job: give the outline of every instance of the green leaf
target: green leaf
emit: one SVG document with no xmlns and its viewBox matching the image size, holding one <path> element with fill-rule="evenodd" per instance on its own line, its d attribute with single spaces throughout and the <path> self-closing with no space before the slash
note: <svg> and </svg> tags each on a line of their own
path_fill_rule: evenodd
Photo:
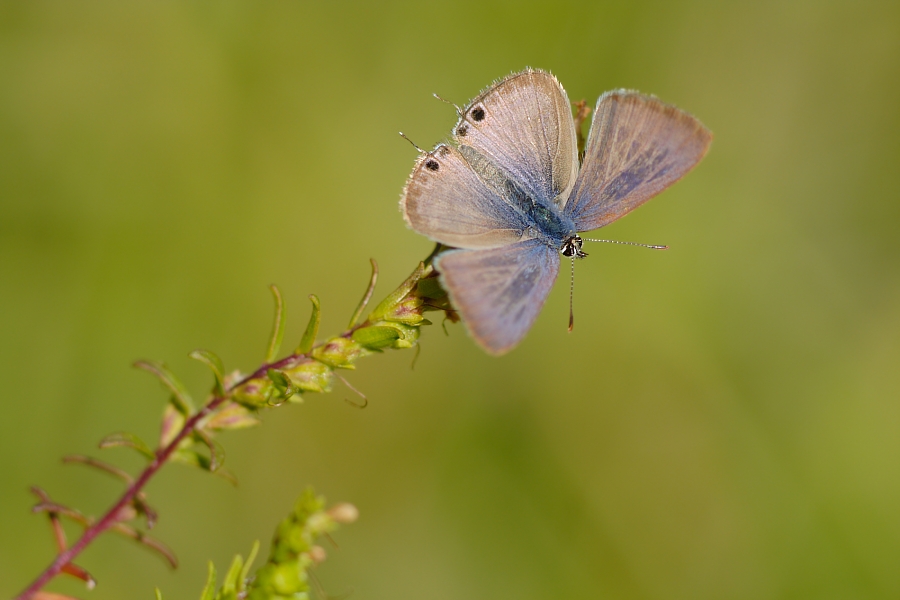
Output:
<svg viewBox="0 0 900 600">
<path fill-rule="evenodd" d="M 241 592 L 249 576 L 249 572 L 252 564 L 255 560 L 259 550 L 260 544 L 258 540 L 255 540 L 251 551 L 246 560 L 241 575 Z"/>
<path fill-rule="evenodd" d="M 349 322 L 348 329 L 352 328 L 357 324 L 373 293 L 376 285 L 378 274 L 378 267 L 375 259 L 370 259 L 372 270 L 371 277 L 365 293 Z"/>
<path fill-rule="evenodd" d="M 317 335 L 320 322 L 320 303 L 318 298 L 314 294 L 309 296 L 313 306 L 309 322 L 299 345 L 293 354 L 305 354 L 311 351 Z"/>
<path fill-rule="evenodd" d="M 279 288 L 274 284 L 269 286 L 275 301 L 275 316 L 272 334 L 266 356 L 265 362 L 270 363 L 274 361 L 279 351 L 283 339 L 285 315 L 282 297 Z"/>
<path fill-rule="evenodd" d="M 285 372 L 277 369 L 270 369 L 266 372 L 269 378 L 277 388 L 282 398 L 286 400 L 295 394 L 297 390 L 290 378 Z"/>
<path fill-rule="evenodd" d="M 366 347 L 372 349 L 378 349 L 391 346 L 400 336 L 400 332 L 396 328 L 385 326 L 370 326 L 355 330 L 352 335 L 353 340 Z"/>
<path fill-rule="evenodd" d="M 186 415 L 181 412 L 173 403 L 168 403 L 165 408 L 161 424 L 159 444 L 161 448 L 169 445 L 175 438 L 184 426 L 186 422 Z"/>
<path fill-rule="evenodd" d="M 243 558 L 239 555 L 235 555 L 228 571 L 225 576 L 220 592 L 220 597 L 235 597 L 237 592 L 241 591 L 242 581 L 240 578 L 243 567 Z"/>
<path fill-rule="evenodd" d="M 225 394 L 224 375 L 224 367 L 222 361 L 217 355 L 210 351 L 202 349 L 198 349 L 190 353 L 189 357 L 199 361 L 207 365 L 213 373 L 215 380 L 215 388 L 214 392 L 217 397 L 221 397 Z"/>
<path fill-rule="evenodd" d="M 155 592 L 156 600 L 163 600 L 163 597 L 161 591 L 157 586 L 155 589 Z"/>
<path fill-rule="evenodd" d="M 225 459 L 225 454 L 224 447 L 207 432 L 198 428 L 195 432 L 196 436 L 205 444 L 209 451 L 209 471 L 214 472 L 219 470 L 223 464 Z"/>
<path fill-rule="evenodd" d="M 189 449 L 181 449 L 171 455 L 171 461 L 178 462 L 187 465 L 197 467 L 203 470 L 211 472 L 219 476 L 228 481 L 233 485 L 237 485 L 237 478 L 228 469 L 221 467 L 214 471 L 212 471 L 210 458 L 203 454 L 195 450 Z"/>
<path fill-rule="evenodd" d="M 168 563 L 170 567 L 174 569 L 178 567 L 178 560 L 174 553 L 164 543 L 129 525 L 121 522 L 117 522 L 110 527 L 109 531 L 131 539 L 151 550 Z"/>
<path fill-rule="evenodd" d="M 215 431 L 240 429 L 255 426 L 260 424 L 260 420 L 244 406 L 235 402 L 230 402 L 212 414 L 205 422 L 203 426 L 206 430 Z"/>
<path fill-rule="evenodd" d="M 104 437 L 99 443 L 99 447 L 102 449 L 114 447 L 129 447 L 139 452 L 152 461 L 156 457 L 154 453 L 144 441 L 134 434 L 126 432 L 117 432 Z"/>
<path fill-rule="evenodd" d="M 399 334 L 399 338 L 393 343 L 392 347 L 396 349 L 403 349 L 413 347 L 416 343 L 420 334 L 420 327 L 407 325 L 400 323 L 391 323 L 390 326 L 396 329 Z"/>
<path fill-rule="evenodd" d="M 418 266 L 408 279 L 401 284 L 398 288 L 384 299 L 373 311 L 369 318 L 372 321 L 378 321 L 391 312 L 395 306 L 409 294 L 414 289 L 424 273 L 425 269 L 425 264 L 420 262 Z"/>
<path fill-rule="evenodd" d="M 135 362 L 133 366 L 146 371 L 157 377 L 163 384 L 167 388 L 172 392 L 172 401 L 182 414 L 187 415 L 192 414 L 194 409 L 192 399 L 185 387 L 165 365 L 157 361 L 141 360 Z"/>
<path fill-rule="evenodd" d="M 122 469 L 110 464 L 92 457 L 81 455 L 68 455 L 63 457 L 62 461 L 66 464 L 82 464 L 110 475 L 130 485 L 133 481 L 133 477 Z"/>
<path fill-rule="evenodd" d="M 201 594 L 201 600 L 215 600 L 215 588 L 217 576 L 215 567 L 212 561 L 209 561 L 208 566 L 208 575 L 206 583 Z"/>
</svg>

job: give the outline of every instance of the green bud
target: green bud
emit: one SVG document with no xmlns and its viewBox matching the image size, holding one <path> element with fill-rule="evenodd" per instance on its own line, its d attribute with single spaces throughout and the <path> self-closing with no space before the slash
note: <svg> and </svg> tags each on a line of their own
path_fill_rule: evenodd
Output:
<svg viewBox="0 0 900 600">
<path fill-rule="evenodd" d="M 387 347 L 391 347 L 396 340 L 400 337 L 400 334 L 394 327 L 374 325 L 355 330 L 352 335 L 353 340 L 369 349 L 376 350 Z"/>
<path fill-rule="evenodd" d="M 275 385 L 271 380 L 259 378 L 251 380 L 236 388 L 232 393 L 232 398 L 237 402 L 249 408 L 257 408 L 269 405 L 270 399 L 276 391 Z"/>
<path fill-rule="evenodd" d="M 340 368 L 351 369 L 355 368 L 354 362 L 363 354 L 363 348 L 356 342 L 351 339 L 340 337 L 334 337 L 312 351 L 312 357 L 318 361 L 335 368 Z"/>
<path fill-rule="evenodd" d="M 423 320 L 422 311 L 423 299 L 416 296 L 409 296 L 392 307 L 384 316 L 384 320 L 404 323 L 410 325 L 419 325 Z"/>
<path fill-rule="evenodd" d="M 321 362 L 313 360 L 309 360 L 295 367 L 284 371 L 291 380 L 296 388 L 303 392 L 314 392 L 319 393 L 331 391 L 331 388 L 334 376 L 331 367 Z"/>
<path fill-rule="evenodd" d="M 269 378 L 274 384 L 278 392 L 278 396 L 285 400 L 290 399 L 297 391 L 297 390 L 289 376 L 283 371 L 276 369 L 268 369 L 267 374 Z"/>
</svg>

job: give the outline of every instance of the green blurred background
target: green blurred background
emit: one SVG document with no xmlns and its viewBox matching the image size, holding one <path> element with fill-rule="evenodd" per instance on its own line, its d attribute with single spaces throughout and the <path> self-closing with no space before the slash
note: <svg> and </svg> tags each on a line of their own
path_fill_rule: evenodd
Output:
<svg viewBox="0 0 900 600">
<path fill-rule="evenodd" d="M 76 582 L 60 581 L 56 589 L 97 599 L 150 598 L 156 584 L 171 598 L 197 598 L 209 558 L 220 566 L 270 533 L 305 486 L 360 507 L 361 520 L 339 531 L 318 576 L 327 591 L 360 599 L 633 598 L 898 598 L 900 584 L 900 3 L 800 2 L 487 2 L 469 3 L 3 2 L 0 8 L 0 453 L 0 597 L 15 594 L 47 564 L 54 553 L 46 520 L 30 514 L 29 484 L 41 484 L 55 498 L 97 515 L 116 497 L 118 483 L 58 460 L 65 453 L 93 453 L 101 436 L 125 428 L 153 440 L 165 397 L 156 381 L 128 366 L 134 358 L 164 359 L 200 395 L 210 376 L 186 354 L 198 346 L 215 350 L 231 368 L 252 369 L 262 360 L 271 317 L 268 283 L 279 283 L 290 309 L 286 347 L 296 344 L 308 314 L 307 293 L 318 293 L 324 305 L 322 334 L 341 330 L 365 286 L 371 256 L 381 264 L 380 297 L 404 278 L 432 245 L 404 227 L 396 201 L 417 154 L 397 131 L 428 147 L 448 134 L 456 115 L 431 92 L 463 104 L 493 80 L 529 65 L 554 71 L 575 101 L 621 86 L 650 92 L 699 116 L 717 137 L 699 169 L 634 215 L 603 230 L 606 237 L 671 245 L 667 253 L 597 246 L 578 267 L 575 332 L 566 333 L 568 285 L 558 285 L 524 344 L 500 360 L 486 356 L 458 326 L 426 329 L 415 371 L 410 350 L 364 359 L 348 378 L 372 400 L 365 411 L 348 406 L 344 389 L 266 414 L 263 427 L 222 437 L 241 487 L 181 466 L 168 467 L 148 489 L 162 517 L 155 533 L 177 551 L 183 567 L 172 573 L 156 557 L 120 538 L 103 538 L 79 559 L 100 581 L 89 595 Z M 139 460 L 112 449 L 104 457 L 136 470 Z"/>
</svg>

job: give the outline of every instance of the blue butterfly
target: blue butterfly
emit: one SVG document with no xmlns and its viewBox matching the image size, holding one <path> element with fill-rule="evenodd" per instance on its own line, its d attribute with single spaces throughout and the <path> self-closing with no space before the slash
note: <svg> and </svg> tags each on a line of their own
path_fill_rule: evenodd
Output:
<svg viewBox="0 0 900 600">
<path fill-rule="evenodd" d="M 461 110 L 450 141 L 420 155 L 403 191 L 400 208 L 408 225 L 417 232 L 454 249 L 442 253 L 434 260 L 441 282 L 474 339 L 490 354 L 503 354 L 515 346 L 531 327 L 558 275 L 561 257 L 583 257 L 581 232 L 600 228 L 622 217 L 681 178 L 704 157 L 713 136 L 696 118 L 651 96 L 624 90 L 609 91 L 598 99 L 582 163 L 579 167 L 578 145 L 570 101 L 557 79 L 545 71 L 528 69 L 496 82 Z"/>
</svg>

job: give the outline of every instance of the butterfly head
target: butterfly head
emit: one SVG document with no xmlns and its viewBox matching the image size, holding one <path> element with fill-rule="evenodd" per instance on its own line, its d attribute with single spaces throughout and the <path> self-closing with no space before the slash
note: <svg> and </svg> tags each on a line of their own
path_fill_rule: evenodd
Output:
<svg viewBox="0 0 900 600">
<path fill-rule="evenodd" d="M 573 235 L 566 239 L 560 249 L 561 254 L 566 257 L 584 258 L 589 255 L 582 250 L 583 239 L 577 235 Z"/>
</svg>

